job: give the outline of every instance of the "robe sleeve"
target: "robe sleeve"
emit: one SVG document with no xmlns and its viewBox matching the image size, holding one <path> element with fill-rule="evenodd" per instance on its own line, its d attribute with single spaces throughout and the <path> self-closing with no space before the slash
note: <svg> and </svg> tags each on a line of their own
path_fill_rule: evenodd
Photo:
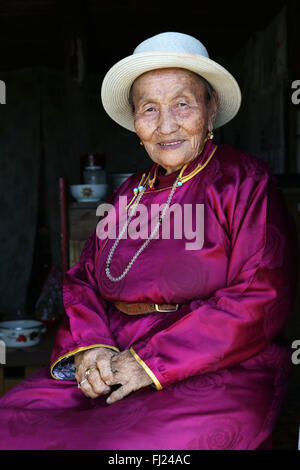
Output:
<svg viewBox="0 0 300 470">
<path fill-rule="evenodd" d="M 75 376 L 74 355 L 78 352 L 98 347 L 105 347 L 120 352 L 111 333 L 107 316 L 109 306 L 107 301 L 100 295 L 97 282 L 95 278 L 95 262 L 100 249 L 100 241 L 95 230 L 85 244 L 81 254 L 79 262 L 72 267 L 66 274 L 66 278 L 63 287 L 63 298 L 65 313 L 62 324 L 57 333 L 51 357 L 51 365 L 50 370 L 52 377 L 56 379 L 75 380 Z M 116 190 L 107 201 L 111 203 L 116 195 Z"/>
<path fill-rule="evenodd" d="M 291 310 L 296 291 L 299 255 L 296 231 L 280 190 L 276 186 L 276 180 L 270 171 L 265 170 L 260 178 L 247 178 L 239 183 L 237 192 L 232 188 L 233 194 L 230 198 L 226 187 L 226 203 L 223 203 L 215 188 L 208 188 L 207 200 L 224 228 L 229 231 L 228 235 L 231 242 L 226 285 L 215 291 L 211 297 L 203 299 L 194 299 L 188 306 L 170 314 L 153 327 L 149 334 L 131 346 L 130 350 L 132 354 L 153 380 L 157 390 L 189 377 L 238 365 L 261 351 L 282 331 Z"/>
</svg>

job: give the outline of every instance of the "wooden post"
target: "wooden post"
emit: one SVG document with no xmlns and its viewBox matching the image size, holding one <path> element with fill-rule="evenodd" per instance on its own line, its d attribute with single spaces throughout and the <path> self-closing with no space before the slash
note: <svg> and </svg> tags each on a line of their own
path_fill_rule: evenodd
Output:
<svg viewBox="0 0 300 470">
<path fill-rule="evenodd" d="M 4 368 L 1 364 L 0 367 L 0 398 L 4 393 Z"/>
<path fill-rule="evenodd" d="M 66 189 L 65 180 L 62 176 L 59 179 L 59 192 L 60 214 L 60 225 L 61 247 L 61 255 L 62 277 L 62 283 L 65 279 L 65 274 L 69 267 L 68 262 L 68 243 L 67 220 L 66 197 Z"/>
</svg>

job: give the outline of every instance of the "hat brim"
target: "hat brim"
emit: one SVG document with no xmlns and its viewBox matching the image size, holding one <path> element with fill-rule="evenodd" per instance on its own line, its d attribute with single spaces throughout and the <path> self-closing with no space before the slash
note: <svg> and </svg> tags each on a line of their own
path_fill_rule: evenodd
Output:
<svg viewBox="0 0 300 470">
<path fill-rule="evenodd" d="M 210 59 L 196 54 L 187 53 L 167 52 L 155 51 L 134 54 L 119 61 L 108 71 L 103 80 L 101 90 L 101 97 L 103 106 L 108 115 L 116 122 L 126 129 L 135 132 L 133 113 L 129 101 L 129 93 L 132 85 L 136 78 L 148 71 L 157 69 L 173 67 L 187 69 L 205 78 L 212 86 L 218 95 L 218 109 L 214 125 L 215 129 L 222 126 L 230 121 L 237 113 L 241 104 L 241 92 L 238 84 L 233 76 L 221 65 Z"/>
</svg>

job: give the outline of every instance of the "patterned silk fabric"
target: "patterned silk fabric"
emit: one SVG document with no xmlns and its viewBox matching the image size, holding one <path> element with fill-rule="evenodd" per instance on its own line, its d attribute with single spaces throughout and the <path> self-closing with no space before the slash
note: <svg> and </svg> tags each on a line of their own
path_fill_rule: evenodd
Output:
<svg viewBox="0 0 300 470">
<path fill-rule="evenodd" d="M 288 385 L 292 352 L 284 341 L 282 333 L 294 301 L 297 281 L 298 249 L 296 234 L 281 193 L 269 167 L 261 160 L 226 145 L 217 146 L 208 140 L 202 153 L 188 165 L 183 176 L 190 174 L 215 151 L 207 166 L 176 189 L 171 203 L 181 207 L 203 205 L 203 244 L 187 250 L 186 243 L 191 241 L 182 221 L 183 238 L 176 237 L 173 230 L 169 239 L 160 236 L 150 241 L 121 282 L 112 282 L 105 273 L 106 259 L 115 239 L 99 239 L 95 231 L 86 243 L 79 263 L 68 272 L 64 288 L 65 321 L 58 332 L 51 360 L 51 373 L 46 367 L 10 391 L 0 401 L 0 448 L 19 449 L 256 449 L 268 438 L 274 426 Z M 77 387 L 74 378 L 73 355 L 78 351 L 93 347 L 107 347 L 119 351 L 129 349 L 154 382 L 154 386 L 144 388 L 111 405 L 107 405 L 103 396 L 93 400 L 85 397 Z M 179 171 L 165 176 L 163 169 L 155 164 L 129 178 L 113 194 L 110 200 L 120 217 L 120 196 L 127 196 L 129 202 L 143 175 L 157 173 L 153 188 L 146 191 L 141 201 L 149 210 L 149 218 L 143 221 L 150 234 L 150 208 L 152 204 L 164 204 Z M 134 316 L 123 314 L 113 305 L 115 300 L 130 302 L 149 302 L 187 305 L 176 312 L 147 314 Z M 129 237 L 120 241 L 112 258 L 110 270 L 113 276 L 119 276 L 144 240 Z"/>
</svg>

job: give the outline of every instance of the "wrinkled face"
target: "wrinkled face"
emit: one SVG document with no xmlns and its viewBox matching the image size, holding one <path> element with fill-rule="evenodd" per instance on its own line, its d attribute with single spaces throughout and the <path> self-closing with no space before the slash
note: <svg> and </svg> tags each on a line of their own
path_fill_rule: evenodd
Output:
<svg viewBox="0 0 300 470">
<path fill-rule="evenodd" d="M 206 88 L 204 84 L 197 75 L 187 70 L 176 68 L 167 68 L 147 72 L 136 79 L 132 89 L 132 99 L 134 106 L 134 122 L 136 133 L 144 145 L 147 152 L 152 160 L 166 169 L 166 175 L 173 172 L 198 156 L 204 140 L 208 132 L 213 129 L 213 121 L 217 106 L 214 98 L 208 103 Z"/>
</svg>

